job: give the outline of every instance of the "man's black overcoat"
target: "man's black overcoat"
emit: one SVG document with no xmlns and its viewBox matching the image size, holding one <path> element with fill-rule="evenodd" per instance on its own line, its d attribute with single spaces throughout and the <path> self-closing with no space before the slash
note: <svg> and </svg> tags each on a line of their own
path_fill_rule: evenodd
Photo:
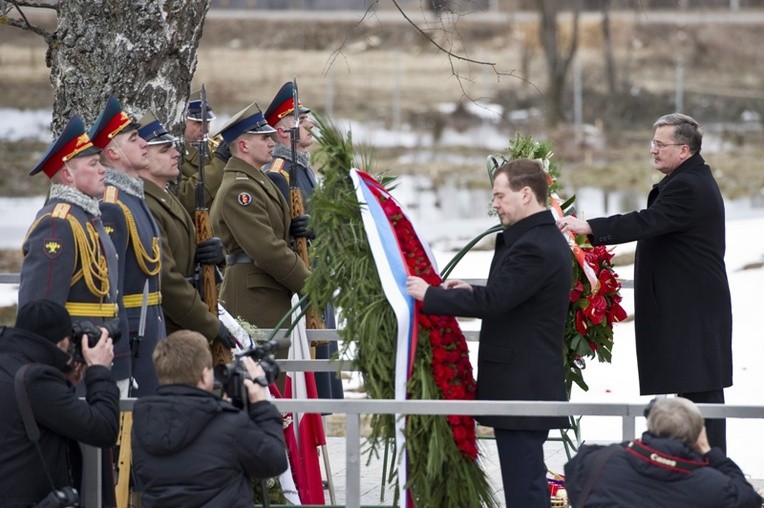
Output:
<svg viewBox="0 0 764 508">
<path fill-rule="evenodd" d="M 593 233 L 590 240 L 596 245 L 637 241 L 635 265 L 635 332 L 641 394 L 689 393 L 721 389 L 732 385 L 732 365 L 731 336 L 732 324 L 730 294 L 724 261 L 725 245 L 725 216 L 723 199 L 709 167 L 699 153 L 695 154 L 657 184 L 649 194 L 647 208 L 637 212 L 589 220 Z"/>
<path fill-rule="evenodd" d="M 473 291 L 430 287 L 425 294 L 423 312 L 430 314 L 451 315 L 482 318 L 478 359 L 477 400 L 533 400 L 566 401 L 567 397 L 564 384 L 563 339 L 572 279 L 572 258 L 571 253 L 550 212 L 544 211 L 532 215 L 511 226 L 497 236 L 495 252 L 486 286 L 473 286 Z M 476 419 L 483 425 L 512 430 L 540 430 L 568 427 L 568 419 L 564 417 L 506 417 L 484 416 Z"/>
</svg>

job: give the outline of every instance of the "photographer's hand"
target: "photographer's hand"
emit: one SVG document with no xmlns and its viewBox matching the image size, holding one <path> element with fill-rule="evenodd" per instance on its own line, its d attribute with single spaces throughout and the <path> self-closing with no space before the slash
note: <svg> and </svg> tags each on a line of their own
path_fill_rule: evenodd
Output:
<svg viewBox="0 0 764 508">
<path fill-rule="evenodd" d="M 111 366 L 114 357 L 113 344 L 112 340 L 105 328 L 99 328 L 103 332 L 96 345 L 91 349 L 88 344 L 88 338 L 86 335 L 82 337 L 82 352 L 88 366 L 95 365 L 99 365 L 107 367 Z"/>
<path fill-rule="evenodd" d="M 267 394 L 266 390 L 267 388 L 249 379 L 244 379 L 244 385 L 247 389 L 248 395 L 248 399 L 250 403 L 266 400 Z M 265 373 L 261 366 L 249 357 L 242 357 L 241 361 L 252 380 L 259 377 L 265 377 Z"/>
<path fill-rule="evenodd" d="M 700 433 L 696 442 L 693 447 L 697 451 L 702 455 L 704 455 L 710 451 L 711 447 L 708 440 L 705 425 Z"/>
</svg>

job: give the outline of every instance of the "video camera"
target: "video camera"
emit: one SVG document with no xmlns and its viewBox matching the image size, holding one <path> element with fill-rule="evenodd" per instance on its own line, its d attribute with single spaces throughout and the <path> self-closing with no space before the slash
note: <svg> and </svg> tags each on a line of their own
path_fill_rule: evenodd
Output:
<svg viewBox="0 0 764 508">
<path fill-rule="evenodd" d="M 80 506 L 80 498 L 76 489 L 68 486 L 51 492 L 42 500 L 40 502 L 33 505 L 34 508 L 75 508 Z"/>
<path fill-rule="evenodd" d="M 288 349 L 290 342 L 288 336 L 278 340 L 258 344 L 240 353 L 236 354 L 234 362 L 230 364 L 222 364 L 215 366 L 214 376 L 221 386 L 222 392 L 230 398 L 233 405 L 241 409 L 246 407 L 248 400 L 247 393 L 243 384 L 245 379 L 250 379 L 249 374 L 240 360 L 244 357 L 250 357 L 260 365 L 266 375 L 251 380 L 265 388 L 276 380 L 280 372 L 280 368 L 274 358 L 272 353 L 280 349 Z"/>
<path fill-rule="evenodd" d="M 105 328 L 108 334 L 112 339 L 115 344 L 121 339 L 120 322 L 119 318 L 115 318 L 96 326 L 92 322 L 85 320 L 72 322 L 72 333 L 71 344 L 69 352 L 75 361 L 85 363 L 81 343 L 84 336 L 88 336 L 88 346 L 91 348 L 95 347 L 101 336 L 101 332 L 100 328 Z"/>
</svg>

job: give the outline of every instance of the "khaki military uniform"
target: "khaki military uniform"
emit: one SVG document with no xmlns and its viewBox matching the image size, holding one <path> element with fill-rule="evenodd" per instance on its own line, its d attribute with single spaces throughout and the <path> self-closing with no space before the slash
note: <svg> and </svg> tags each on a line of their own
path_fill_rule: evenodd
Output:
<svg viewBox="0 0 764 508">
<path fill-rule="evenodd" d="M 144 188 L 147 204 L 158 225 L 162 241 L 162 268 L 161 273 L 162 295 L 162 307 L 165 314 L 168 334 L 181 329 L 187 329 L 199 332 L 211 341 L 217 336 L 219 329 L 218 317 L 209 312 L 207 305 L 203 302 L 199 293 L 192 283 L 196 266 L 194 259 L 196 250 L 195 231 L 195 223 L 177 198 L 152 182 L 144 179 Z"/>
<path fill-rule="evenodd" d="M 309 272 L 297 255 L 289 247 L 290 212 L 288 204 L 281 192 L 262 171 L 233 156 L 225 168 L 221 185 L 211 210 L 211 221 L 216 236 L 220 237 L 228 254 L 227 265 L 220 295 L 222 303 L 234 317 L 241 317 L 250 323 L 262 328 L 273 328 L 291 307 L 291 296 L 302 289 Z"/>
<path fill-rule="evenodd" d="M 198 169 L 199 165 L 199 156 L 198 149 L 194 144 L 184 143 L 185 150 L 177 190 L 178 199 L 192 217 L 197 207 L 197 187 L 199 179 Z M 221 184 L 225 163 L 219 158 L 213 156 L 216 146 L 211 140 L 208 144 L 206 161 L 204 169 L 205 185 L 205 206 L 209 210 Z"/>
</svg>

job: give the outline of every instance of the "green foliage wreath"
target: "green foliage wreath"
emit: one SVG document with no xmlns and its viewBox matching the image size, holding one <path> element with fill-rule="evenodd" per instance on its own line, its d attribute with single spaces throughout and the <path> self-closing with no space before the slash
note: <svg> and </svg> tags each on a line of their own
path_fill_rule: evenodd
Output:
<svg viewBox="0 0 764 508">
<path fill-rule="evenodd" d="M 359 165 L 355 159 L 350 133 L 345 137 L 332 125 L 317 117 L 316 122 L 320 146 L 313 159 L 323 175 L 323 182 L 311 198 L 312 226 L 319 234 L 312 244 L 311 252 L 316 264 L 304 289 L 312 304 L 321 308 L 331 301 L 340 310 L 342 354 L 352 348 L 356 364 L 363 378 L 367 395 L 374 399 L 394 399 L 394 382 L 397 323 L 393 310 L 385 298 L 362 223 L 360 209 L 349 173 L 349 168 L 358 167 L 370 173 L 368 160 Z M 457 448 L 447 416 L 414 415 L 407 417 L 405 430 L 408 459 L 408 480 L 406 486 L 417 506 L 457 506 L 462 507 L 495 506 L 488 480 L 478 461 L 469 459 Z M 413 373 L 406 388 L 411 399 L 442 399 L 431 370 L 432 350 L 429 342 L 420 338 L 415 355 Z M 394 415 L 372 415 L 368 454 L 377 456 L 384 445 L 394 445 Z M 397 485 L 397 460 L 393 460 L 389 480 Z M 384 185 L 389 185 L 390 179 L 377 178 Z"/>
</svg>

